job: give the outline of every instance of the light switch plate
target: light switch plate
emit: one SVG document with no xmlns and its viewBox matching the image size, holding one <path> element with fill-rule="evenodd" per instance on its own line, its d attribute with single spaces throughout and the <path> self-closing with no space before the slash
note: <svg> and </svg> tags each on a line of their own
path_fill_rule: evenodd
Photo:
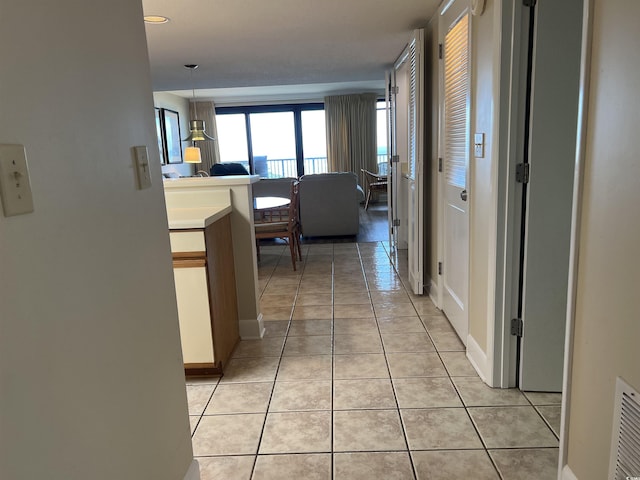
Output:
<svg viewBox="0 0 640 480">
<path fill-rule="evenodd" d="M 138 188 L 142 189 L 151 188 L 151 177 L 150 173 L 148 152 L 146 146 L 134 146 L 134 153 L 137 172 Z"/>
<path fill-rule="evenodd" d="M 476 133 L 474 136 L 474 157 L 477 158 L 484 158 L 484 133 Z"/>
<path fill-rule="evenodd" d="M 12 144 L 4 144 L 0 146 L 0 195 L 2 202 L 3 210 L 5 217 L 20 215 L 33 212 L 34 208 L 25 149 L 24 145 Z"/>
</svg>

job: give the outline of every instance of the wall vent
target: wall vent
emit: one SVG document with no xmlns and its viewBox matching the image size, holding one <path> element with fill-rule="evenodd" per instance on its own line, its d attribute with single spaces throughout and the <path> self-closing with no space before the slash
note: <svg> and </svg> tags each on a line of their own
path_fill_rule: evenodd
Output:
<svg viewBox="0 0 640 480">
<path fill-rule="evenodd" d="M 640 478 L 640 394 L 622 379 L 618 377 L 616 381 L 616 392 L 614 408 L 614 420 L 610 464 L 609 478 L 613 480 L 625 480 L 631 478 Z"/>
</svg>

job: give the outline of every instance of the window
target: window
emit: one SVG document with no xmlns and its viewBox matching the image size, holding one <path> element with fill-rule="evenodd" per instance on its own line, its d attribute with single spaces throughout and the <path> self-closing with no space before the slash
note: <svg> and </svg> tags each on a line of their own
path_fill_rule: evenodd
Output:
<svg viewBox="0 0 640 480">
<path fill-rule="evenodd" d="M 378 173 L 386 176 L 388 167 L 387 164 L 387 154 L 388 150 L 387 137 L 387 117 L 386 102 L 383 100 L 377 102 L 376 107 L 377 110 L 376 114 L 377 126 L 377 155 Z"/>
<path fill-rule="evenodd" d="M 297 177 L 296 147 L 294 117 L 293 112 L 266 112 L 264 113 L 253 113 L 249 114 L 252 147 L 254 172 L 264 178 Z"/>
<path fill-rule="evenodd" d="M 301 114 L 302 138 L 304 168 L 304 172 L 308 174 L 327 173 L 328 171 L 326 140 L 326 135 L 325 114 L 324 110 L 303 110 Z"/>
<path fill-rule="evenodd" d="M 235 162 L 243 164 L 249 171 L 249 160 L 248 147 L 245 117 L 243 114 L 232 114 L 226 115 L 216 116 L 216 121 L 219 149 L 222 162 Z"/>
<path fill-rule="evenodd" d="M 225 162 L 239 162 L 244 164 L 250 172 L 265 178 L 297 177 L 307 173 L 327 173 L 326 137 L 323 104 L 299 104 L 297 105 L 284 105 L 241 107 L 220 107 L 216 109 L 216 118 L 221 160 Z"/>
</svg>

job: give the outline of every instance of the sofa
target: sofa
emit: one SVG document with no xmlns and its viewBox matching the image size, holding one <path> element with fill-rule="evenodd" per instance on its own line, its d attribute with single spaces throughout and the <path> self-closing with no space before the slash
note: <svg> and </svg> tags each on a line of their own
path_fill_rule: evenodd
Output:
<svg viewBox="0 0 640 480">
<path fill-rule="evenodd" d="M 333 173 L 304 175 L 299 180 L 300 216 L 302 235 L 306 237 L 337 236 L 346 236 L 357 235 L 359 231 L 359 204 L 364 201 L 364 192 L 358 184 L 358 177 L 352 172 L 337 172 Z M 253 197 L 270 196 L 289 197 L 291 183 L 296 179 L 292 178 L 280 178 L 278 179 L 262 179 L 253 185 Z"/>
</svg>

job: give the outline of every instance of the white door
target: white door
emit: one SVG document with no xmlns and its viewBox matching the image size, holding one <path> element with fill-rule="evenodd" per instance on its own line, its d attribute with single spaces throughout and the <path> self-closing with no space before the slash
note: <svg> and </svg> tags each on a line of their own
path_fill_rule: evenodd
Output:
<svg viewBox="0 0 640 480">
<path fill-rule="evenodd" d="M 522 317 L 523 331 L 520 347 L 520 368 L 519 385 L 522 390 L 545 391 L 561 391 L 562 385 L 566 311 L 574 169 L 578 111 L 582 13 L 582 0 L 568 0 L 552 3 L 538 2 L 535 11 L 531 106 L 528 153 L 530 166 L 530 180 L 526 187 L 526 216 L 523 267 Z"/>
<path fill-rule="evenodd" d="M 408 241 L 408 273 L 410 285 L 414 294 L 424 294 L 424 203 L 423 132 L 424 124 L 423 119 L 424 111 L 423 100 L 424 96 L 423 91 L 423 69 L 424 33 L 422 29 L 414 31 L 408 46 L 408 129 L 407 147 L 408 153 L 407 187 L 408 193 L 407 203 L 408 223 L 407 229 Z"/>
<path fill-rule="evenodd" d="M 442 103 L 441 107 L 442 125 L 441 149 L 443 161 L 443 172 L 441 176 L 443 213 L 443 242 L 442 263 L 439 267 L 443 277 L 443 310 L 463 343 L 466 345 L 468 332 L 469 227 L 468 194 L 467 189 L 470 142 L 469 22 L 468 2 L 457 0 L 446 7 L 440 18 L 440 42 L 442 46 L 443 58 L 441 63 L 442 79 Z"/>
</svg>

